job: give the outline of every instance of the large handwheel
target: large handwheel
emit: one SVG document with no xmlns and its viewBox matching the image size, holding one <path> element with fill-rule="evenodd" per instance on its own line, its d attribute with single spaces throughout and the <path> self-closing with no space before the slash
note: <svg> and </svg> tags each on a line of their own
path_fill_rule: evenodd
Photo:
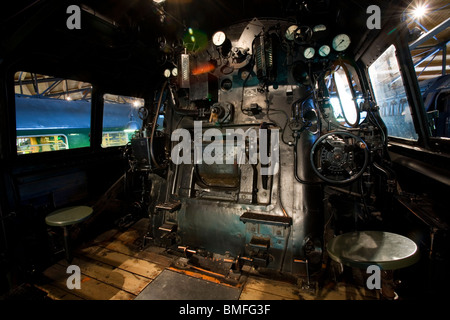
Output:
<svg viewBox="0 0 450 320">
<path fill-rule="evenodd" d="M 313 144 L 310 156 L 312 167 L 316 174 L 323 180 L 332 184 L 344 184 L 352 182 L 360 177 L 367 167 L 369 160 L 369 153 L 367 145 L 361 138 L 346 131 L 329 132 L 321 137 Z"/>
</svg>

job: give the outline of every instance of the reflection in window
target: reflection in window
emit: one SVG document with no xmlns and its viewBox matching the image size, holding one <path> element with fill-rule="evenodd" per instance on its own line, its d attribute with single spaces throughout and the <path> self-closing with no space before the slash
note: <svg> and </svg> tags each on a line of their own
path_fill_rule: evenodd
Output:
<svg viewBox="0 0 450 320">
<path fill-rule="evenodd" d="M 68 139 L 66 135 L 60 134 L 54 135 L 32 136 L 18 136 L 16 140 L 17 150 L 17 154 L 24 154 L 37 153 L 49 151 L 53 151 L 69 149 Z"/>
<path fill-rule="evenodd" d="M 380 108 L 380 114 L 387 127 L 389 136 L 403 138 L 413 140 L 417 140 L 418 136 L 415 130 L 408 102 L 406 96 L 404 87 L 396 57 L 395 45 L 391 45 L 368 69 L 370 78 L 374 92 L 375 99 Z"/>
<path fill-rule="evenodd" d="M 145 100 L 141 98 L 131 97 L 119 95 L 107 94 L 103 95 L 104 104 L 103 127 L 102 144 L 102 148 L 126 145 L 131 139 L 136 130 L 140 129 L 142 125 L 142 120 L 138 117 L 139 109 L 144 107 Z"/>
<path fill-rule="evenodd" d="M 16 118 L 16 128 L 17 136 L 16 140 L 17 154 L 21 155 L 86 147 L 90 147 L 91 92 L 93 87 L 89 83 L 66 79 L 52 77 L 52 76 L 20 71 L 14 74 Z"/>
<path fill-rule="evenodd" d="M 335 73 L 335 80 L 338 93 L 343 113 L 349 124 L 355 124 L 358 120 L 357 116 L 357 112 L 351 91 L 345 71 L 340 67 Z"/>
</svg>

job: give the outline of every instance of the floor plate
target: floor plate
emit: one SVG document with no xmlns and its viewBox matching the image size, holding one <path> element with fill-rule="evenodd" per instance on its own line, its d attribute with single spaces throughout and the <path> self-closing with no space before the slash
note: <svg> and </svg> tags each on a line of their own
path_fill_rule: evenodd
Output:
<svg viewBox="0 0 450 320">
<path fill-rule="evenodd" d="M 239 300 L 240 289 L 227 286 L 192 277 L 169 270 L 164 270 L 161 274 L 146 287 L 134 300 Z"/>
</svg>

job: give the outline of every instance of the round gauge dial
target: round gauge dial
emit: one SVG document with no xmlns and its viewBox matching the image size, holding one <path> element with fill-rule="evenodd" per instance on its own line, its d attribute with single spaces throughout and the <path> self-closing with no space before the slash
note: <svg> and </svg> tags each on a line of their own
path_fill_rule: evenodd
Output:
<svg viewBox="0 0 450 320">
<path fill-rule="evenodd" d="M 317 25 L 313 28 L 314 33 L 315 32 L 324 31 L 327 29 L 325 25 L 321 24 Z"/>
<path fill-rule="evenodd" d="M 164 77 L 169 78 L 171 74 L 171 71 L 169 69 L 165 69 L 164 73 Z"/>
<path fill-rule="evenodd" d="M 177 68 L 173 68 L 171 72 L 174 77 L 178 76 L 178 69 Z"/>
<path fill-rule="evenodd" d="M 315 49 L 311 47 L 310 47 L 306 49 L 305 49 L 304 53 L 304 57 L 307 59 L 309 59 L 313 57 L 315 53 Z"/>
<path fill-rule="evenodd" d="M 349 47 L 351 40 L 350 42 L 350 37 L 346 34 L 339 34 L 333 39 L 332 44 L 333 49 L 337 51 L 343 51 Z"/>
<path fill-rule="evenodd" d="M 319 50 L 319 55 L 323 57 L 325 57 L 329 54 L 331 50 L 329 46 L 327 45 L 322 45 Z"/>
<path fill-rule="evenodd" d="M 223 31 L 219 31 L 215 33 L 212 38 L 213 44 L 217 46 L 221 46 L 225 41 L 226 40 L 226 36 L 224 32 Z"/>
<path fill-rule="evenodd" d="M 298 26 L 296 25 L 292 25 L 286 30 L 285 37 L 286 39 L 291 41 L 294 40 L 295 36 L 295 32 L 298 30 Z"/>
</svg>

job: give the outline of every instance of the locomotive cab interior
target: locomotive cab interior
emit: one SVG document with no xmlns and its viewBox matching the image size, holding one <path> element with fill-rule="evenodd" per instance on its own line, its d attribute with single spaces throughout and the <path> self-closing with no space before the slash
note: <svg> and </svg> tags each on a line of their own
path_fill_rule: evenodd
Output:
<svg viewBox="0 0 450 320">
<path fill-rule="evenodd" d="M 70 1 L 17 1 L 1 9 L 0 68 L 0 191 L 0 295 L 4 300 L 31 294 L 48 299 L 170 299 L 170 294 L 156 295 L 158 278 L 169 273 L 205 279 L 236 289 L 233 299 L 353 299 L 416 300 L 441 298 L 450 286 L 449 265 L 450 120 L 447 52 L 449 40 L 449 3 L 440 0 L 414 1 L 260 1 L 246 0 L 208 1 L 202 0 Z M 70 228 L 75 260 L 68 264 L 81 264 L 82 277 L 95 279 L 102 286 L 114 287 L 115 294 L 92 295 L 65 287 L 66 267 L 61 231 L 46 224 L 44 219 L 53 211 L 72 206 L 90 206 L 93 213 L 88 219 Z M 133 272 L 106 259 L 111 256 L 140 259 L 155 266 L 139 275 L 148 286 L 117 285 L 104 272 Z M 252 295 L 263 281 L 280 284 L 289 294 Z M 369 265 L 381 271 L 381 285 L 373 285 Z M 82 267 L 95 261 L 104 268 L 92 275 L 94 268 Z M 178 295 L 172 282 L 173 296 L 185 301 L 196 297 Z M 337 290 L 342 285 L 352 287 L 358 294 Z M 106 236 L 117 242 L 108 246 Z"/>
</svg>

